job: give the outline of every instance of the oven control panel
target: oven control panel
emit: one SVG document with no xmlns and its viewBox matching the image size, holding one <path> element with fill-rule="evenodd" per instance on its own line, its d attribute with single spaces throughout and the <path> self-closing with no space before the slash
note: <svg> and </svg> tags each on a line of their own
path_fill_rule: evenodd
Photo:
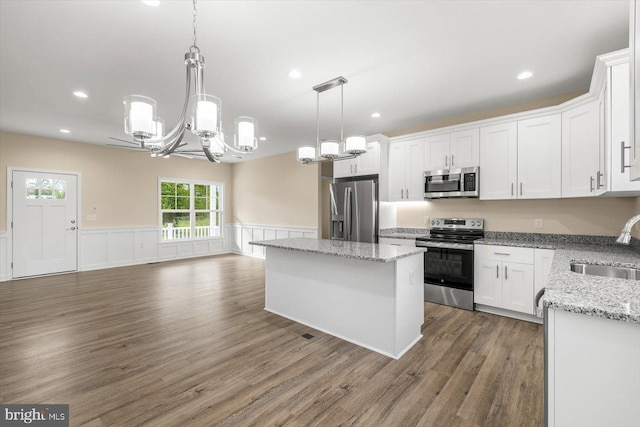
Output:
<svg viewBox="0 0 640 427">
<path fill-rule="evenodd" d="M 461 229 L 484 230 L 484 220 L 480 218 L 432 218 L 430 221 L 431 228 Z"/>
</svg>

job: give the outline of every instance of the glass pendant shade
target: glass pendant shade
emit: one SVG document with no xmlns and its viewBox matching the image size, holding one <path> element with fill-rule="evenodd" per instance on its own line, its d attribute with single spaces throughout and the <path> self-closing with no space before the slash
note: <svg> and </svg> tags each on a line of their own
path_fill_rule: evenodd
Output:
<svg viewBox="0 0 640 427">
<path fill-rule="evenodd" d="M 257 140 L 256 136 L 257 130 L 257 121 L 250 117 L 242 116 L 235 119 L 235 145 L 238 150 L 249 152 L 257 149 Z"/>
<path fill-rule="evenodd" d="M 137 95 L 125 96 L 123 102 L 125 110 L 124 125 L 126 134 L 140 138 L 149 138 L 156 135 L 156 127 L 154 120 L 156 109 L 156 101 L 148 97 Z"/>
<path fill-rule="evenodd" d="M 153 127 L 155 130 L 155 135 L 144 142 L 148 144 L 154 145 L 152 144 L 160 145 L 160 141 L 164 136 L 164 120 L 156 116 L 153 120 Z"/>
<path fill-rule="evenodd" d="M 298 147 L 298 161 L 304 162 L 307 161 L 311 161 L 315 160 L 316 154 L 316 150 L 314 147 L 308 146 Z"/>
<path fill-rule="evenodd" d="M 339 157 L 339 143 L 334 141 L 323 141 L 320 146 L 320 157 L 325 158 L 333 159 Z"/>
<path fill-rule="evenodd" d="M 202 138 L 212 138 L 220 132 L 221 114 L 221 100 L 215 96 L 204 94 L 197 94 L 192 96 L 192 124 L 191 131 L 195 134 Z"/>
<path fill-rule="evenodd" d="M 360 154 L 366 152 L 366 138 L 363 136 L 352 136 L 346 138 L 345 143 L 345 152 L 349 154 Z"/>
<path fill-rule="evenodd" d="M 209 149 L 210 153 L 215 156 L 220 157 L 224 155 L 226 151 L 224 144 L 224 137 L 222 133 L 210 140 L 210 144 Z"/>
</svg>

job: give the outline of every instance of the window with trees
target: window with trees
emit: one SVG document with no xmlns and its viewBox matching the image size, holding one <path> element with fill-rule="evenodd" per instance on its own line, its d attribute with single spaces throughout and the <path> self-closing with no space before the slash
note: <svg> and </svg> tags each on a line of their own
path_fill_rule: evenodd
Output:
<svg viewBox="0 0 640 427">
<path fill-rule="evenodd" d="M 160 218 L 162 226 L 162 241 L 194 239 L 217 237 L 222 237 L 223 209 L 222 205 L 223 195 L 223 184 L 218 183 L 160 179 Z"/>
</svg>

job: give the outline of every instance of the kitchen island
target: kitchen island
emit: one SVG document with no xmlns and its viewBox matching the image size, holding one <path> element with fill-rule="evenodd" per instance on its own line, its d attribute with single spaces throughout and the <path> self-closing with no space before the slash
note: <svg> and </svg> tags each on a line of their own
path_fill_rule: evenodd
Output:
<svg viewBox="0 0 640 427">
<path fill-rule="evenodd" d="M 423 275 L 423 248 L 343 241 L 296 238 L 250 242 L 266 248 L 265 283 L 265 310 L 393 358 L 398 359 L 421 338 L 421 326 L 424 320 Z"/>
</svg>

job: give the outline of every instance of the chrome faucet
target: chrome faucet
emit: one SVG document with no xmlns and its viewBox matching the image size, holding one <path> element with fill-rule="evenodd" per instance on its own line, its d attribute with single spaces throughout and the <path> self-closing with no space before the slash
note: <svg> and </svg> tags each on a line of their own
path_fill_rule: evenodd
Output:
<svg viewBox="0 0 640 427">
<path fill-rule="evenodd" d="M 636 215 L 627 221 L 620 235 L 616 241 L 618 243 L 628 245 L 631 239 L 631 229 L 636 223 L 640 221 L 640 215 Z"/>
</svg>

